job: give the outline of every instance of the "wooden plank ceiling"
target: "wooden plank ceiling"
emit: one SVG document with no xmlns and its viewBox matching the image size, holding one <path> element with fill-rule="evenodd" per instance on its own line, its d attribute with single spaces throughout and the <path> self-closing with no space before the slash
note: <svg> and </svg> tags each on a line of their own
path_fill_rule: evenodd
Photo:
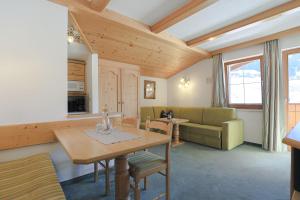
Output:
<svg viewBox="0 0 300 200">
<path fill-rule="evenodd" d="M 105 9 L 110 0 L 50 0 L 50 1 L 68 6 L 72 19 L 81 33 L 83 39 L 91 51 L 98 53 L 100 58 L 133 64 L 140 66 L 142 75 L 167 78 L 204 59 L 216 54 L 236 49 L 263 42 L 271 38 L 272 39 L 292 33 L 299 32 L 299 27 L 284 31 L 280 33 L 267 36 L 250 41 L 209 52 L 193 47 L 213 38 L 256 22 L 263 21 L 267 19 L 300 6 L 300 0 L 294 0 L 270 9 L 224 27 L 194 38 L 188 41 L 183 41 L 173 37 L 162 31 L 197 12 L 215 2 L 217 0 L 192 0 L 182 7 L 165 17 L 155 24 L 151 26 L 139 22 L 115 12 Z"/>
<path fill-rule="evenodd" d="M 146 25 L 112 11 L 106 10 L 100 12 L 97 10 L 93 9 L 89 6 L 85 6 L 82 2 L 76 3 L 65 0 L 55 0 L 54 2 L 68 5 L 74 20 L 79 27 L 92 51 L 98 53 L 99 57 L 106 59 L 133 64 L 140 66 L 142 75 L 167 78 L 205 58 L 210 57 L 208 52 L 194 48 L 188 47 L 185 42 L 179 40 L 165 34 L 156 34 L 151 31 L 149 26 Z"/>
<path fill-rule="evenodd" d="M 108 17 L 104 17 L 108 15 L 84 12 L 81 10 L 76 10 L 73 14 L 77 22 L 91 46 L 93 50 L 99 54 L 100 58 L 103 58 L 128 63 L 138 65 L 141 67 L 143 75 L 164 77 L 168 77 L 185 68 L 188 67 L 202 59 L 209 56 L 209 54 L 204 52 L 199 51 L 186 46 L 185 44 L 180 44 L 167 40 L 152 33 L 150 31 L 137 29 L 123 23 L 118 22 Z"/>
</svg>

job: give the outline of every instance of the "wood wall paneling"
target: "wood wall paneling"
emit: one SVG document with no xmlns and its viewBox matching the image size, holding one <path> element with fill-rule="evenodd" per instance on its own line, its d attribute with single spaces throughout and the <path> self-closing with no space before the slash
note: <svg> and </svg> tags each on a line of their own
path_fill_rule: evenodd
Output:
<svg viewBox="0 0 300 200">
<path fill-rule="evenodd" d="M 88 119 L 73 120 L 61 121 L 52 122 L 36 123 L 24 124 L 16 125 L 0 126 L 0 150 L 2 150 L 23 147 L 33 145 L 49 143 L 56 141 L 55 137 L 53 133 L 53 129 L 58 128 L 72 127 L 81 126 L 94 126 L 98 123 L 100 118 L 90 118 Z"/>
</svg>

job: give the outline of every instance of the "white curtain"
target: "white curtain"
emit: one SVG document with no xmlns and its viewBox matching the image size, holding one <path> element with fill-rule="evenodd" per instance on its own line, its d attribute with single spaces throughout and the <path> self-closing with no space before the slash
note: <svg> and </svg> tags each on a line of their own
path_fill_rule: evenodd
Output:
<svg viewBox="0 0 300 200">
<path fill-rule="evenodd" d="M 263 78 L 262 91 L 263 103 L 263 118 L 264 122 L 263 131 L 263 148 L 270 151 L 281 151 L 285 150 L 285 145 L 282 144 L 282 139 L 285 135 L 285 113 L 284 98 L 283 75 L 283 71 L 280 58 L 281 56 L 278 45 L 278 40 L 273 40 L 265 43 L 264 46 L 264 59 Z"/>
<path fill-rule="evenodd" d="M 218 54 L 213 56 L 213 86 L 212 105 L 214 107 L 227 107 L 225 82 L 224 74 L 224 70 L 222 54 Z"/>
</svg>

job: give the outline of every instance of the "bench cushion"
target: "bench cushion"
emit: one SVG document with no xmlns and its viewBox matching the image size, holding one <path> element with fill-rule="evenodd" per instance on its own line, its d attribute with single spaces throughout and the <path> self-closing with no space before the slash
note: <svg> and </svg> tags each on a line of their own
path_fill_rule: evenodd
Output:
<svg viewBox="0 0 300 200">
<path fill-rule="evenodd" d="M 52 164 L 49 154 L 40 154 L 21 159 L 2 163 L 0 163 L 0 199 L 14 199 L 23 200 L 32 199 L 30 200 L 41 199 L 61 200 L 66 199 L 63 192 L 58 181 L 55 170 Z"/>
</svg>

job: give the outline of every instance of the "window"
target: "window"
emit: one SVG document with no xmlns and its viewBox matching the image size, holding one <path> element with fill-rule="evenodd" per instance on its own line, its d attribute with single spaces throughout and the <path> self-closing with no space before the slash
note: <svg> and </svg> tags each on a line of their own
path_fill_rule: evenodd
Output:
<svg viewBox="0 0 300 200">
<path fill-rule="evenodd" d="M 296 126 L 296 124 L 298 124 L 300 120 L 299 115 L 300 117 L 300 48 L 294 48 L 296 49 L 291 49 L 283 51 L 283 59 L 284 73 L 284 77 L 283 79 L 285 83 L 285 98 L 289 101 L 286 101 L 287 123 L 288 130 L 290 130 Z"/>
<path fill-rule="evenodd" d="M 254 56 L 256 57 L 247 58 L 225 63 L 225 72 L 227 92 L 227 98 L 229 102 L 230 107 L 250 109 L 262 109 L 262 92 L 261 88 L 262 82 L 261 74 L 262 56 Z"/>
<path fill-rule="evenodd" d="M 300 103 L 300 49 L 296 49 L 298 50 L 298 53 L 294 53 L 288 54 L 288 85 L 289 103 Z"/>
</svg>

